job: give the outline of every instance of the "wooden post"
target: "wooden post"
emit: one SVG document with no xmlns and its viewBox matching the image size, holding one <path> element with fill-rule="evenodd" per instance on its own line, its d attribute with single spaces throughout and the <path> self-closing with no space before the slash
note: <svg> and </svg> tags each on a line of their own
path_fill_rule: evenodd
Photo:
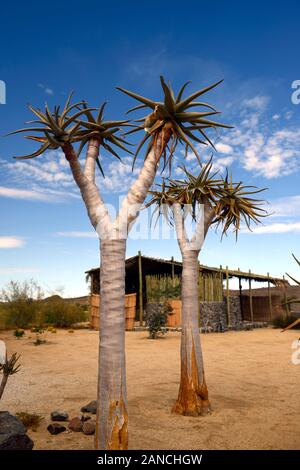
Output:
<svg viewBox="0 0 300 470">
<path fill-rule="evenodd" d="M 283 276 L 284 292 L 284 299 L 286 312 L 286 316 L 290 315 L 289 314 L 289 307 L 287 302 L 288 302 L 286 286 L 286 282 L 284 274 Z"/>
<path fill-rule="evenodd" d="M 251 283 L 251 279 L 249 276 L 249 299 L 250 311 L 251 323 L 255 322 L 254 321 L 253 311 L 253 307 L 252 290 Z M 249 270 L 249 274 L 251 274 L 251 270 Z"/>
<path fill-rule="evenodd" d="M 172 279 L 174 279 L 175 275 L 174 268 L 174 258 L 172 255 L 171 260 L 171 264 L 172 262 L 171 267 L 172 271 L 171 272 Z"/>
<path fill-rule="evenodd" d="M 141 251 L 138 251 L 138 260 L 139 280 L 139 318 L 140 326 L 143 326 L 143 286 L 142 267 L 142 262 Z"/>
<path fill-rule="evenodd" d="M 272 297 L 270 285 L 270 277 L 269 272 L 267 273 L 268 279 L 268 292 L 269 306 L 270 322 L 272 321 Z"/>
<path fill-rule="evenodd" d="M 242 300 L 242 285 L 241 278 L 239 278 L 239 293 L 240 305 L 241 315 L 242 321 L 244 320 L 244 316 Z"/>
<path fill-rule="evenodd" d="M 228 327 L 231 326 L 230 303 L 229 286 L 229 281 L 228 266 L 226 266 L 226 294 L 227 312 L 227 323 Z"/>
</svg>

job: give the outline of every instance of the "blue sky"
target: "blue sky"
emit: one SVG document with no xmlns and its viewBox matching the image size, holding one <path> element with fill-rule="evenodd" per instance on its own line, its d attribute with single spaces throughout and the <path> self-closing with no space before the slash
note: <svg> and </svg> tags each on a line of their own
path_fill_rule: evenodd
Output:
<svg viewBox="0 0 300 470">
<path fill-rule="evenodd" d="M 250 234 L 242 232 L 237 242 L 232 234 L 221 242 L 219 234 L 210 233 L 201 254 L 203 264 L 222 265 L 281 276 L 287 271 L 297 276 L 297 268 L 291 257 L 292 252 L 299 255 L 300 211 L 299 173 L 300 155 L 300 106 L 291 103 L 292 83 L 300 78 L 297 48 L 300 41 L 299 21 L 300 5 L 295 1 L 287 1 L 279 5 L 261 1 L 244 2 L 224 1 L 206 2 L 202 1 L 102 2 L 92 0 L 86 4 L 79 2 L 51 2 L 51 6 L 38 2 L 14 2 L 1 8 L 0 79 L 6 82 L 7 103 L 0 105 L 0 136 L 21 126 L 31 117 L 26 107 L 29 102 L 41 107 L 46 100 L 50 105 L 64 102 L 70 90 L 74 89 L 79 99 L 87 99 L 91 105 L 98 105 L 105 100 L 109 101 L 106 117 L 119 119 L 134 102 L 114 89 L 119 85 L 156 99 L 162 98 L 158 75 L 163 74 L 176 90 L 184 81 L 191 80 L 190 92 L 224 77 L 224 83 L 206 97 L 222 111 L 221 120 L 234 125 L 234 130 L 225 130 L 216 138 L 217 150 L 214 163 L 221 171 L 228 167 L 236 179 L 268 189 L 265 194 L 272 216 Z M 87 292 L 84 271 L 99 264 L 98 243 L 92 232 L 86 213 L 63 157 L 59 152 L 51 152 L 29 162 L 15 162 L 12 157 L 35 149 L 20 136 L 0 138 L 0 289 L 11 279 L 36 278 L 49 294 L 64 287 L 64 295 L 81 295 Z M 106 179 L 99 178 L 98 182 L 106 202 L 113 203 L 123 193 L 134 176 L 131 172 L 131 157 L 123 155 L 125 163 L 121 164 L 103 155 Z M 128 257 L 140 250 L 146 255 L 180 258 L 176 240 L 128 240 Z M 196 163 L 189 154 L 188 164 L 192 169 Z M 178 178 L 181 173 L 174 165 L 174 173 Z M 178 149 L 176 163 L 182 157 Z"/>
</svg>

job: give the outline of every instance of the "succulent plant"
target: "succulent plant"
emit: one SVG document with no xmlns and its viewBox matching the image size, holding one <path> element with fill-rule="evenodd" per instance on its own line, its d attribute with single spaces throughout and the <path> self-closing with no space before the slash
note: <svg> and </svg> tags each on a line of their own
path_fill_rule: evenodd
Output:
<svg viewBox="0 0 300 470">
<path fill-rule="evenodd" d="M 186 82 L 181 88 L 177 96 L 174 95 L 171 85 L 167 85 L 162 75 L 160 78 L 164 96 L 164 102 L 151 100 L 135 93 L 119 87 L 116 88 L 142 103 L 128 110 L 127 113 L 145 108 L 151 108 L 151 113 L 135 121 L 142 124 L 133 126 L 133 129 L 125 134 L 130 134 L 138 131 L 144 129 L 146 134 L 140 143 L 135 154 L 135 159 L 145 142 L 153 136 L 148 145 L 147 152 L 156 141 L 159 132 L 163 132 L 168 129 L 172 132 L 172 140 L 170 146 L 170 155 L 164 166 L 165 167 L 168 160 L 170 164 L 178 141 L 186 146 L 186 151 L 190 148 L 200 161 L 200 159 L 193 142 L 206 145 L 209 143 L 213 148 L 215 146 L 205 131 L 210 128 L 216 129 L 221 127 L 230 128 L 230 126 L 210 120 L 209 116 L 220 114 L 209 104 L 204 102 L 194 101 L 196 99 L 220 84 L 222 80 L 198 91 L 183 99 L 183 94 L 187 85 L 191 82 Z M 203 110 L 194 112 L 189 109 L 197 107 Z"/>
<path fill-rule="evenodd" d="M 36 124 L 40 127 L 31 127 L 20 129 L 10 133 L 9 135 L 14 134 L 32 132 L 39 135 L 27 135 L 24 137 L 41 143 L 41 147 L 34 153 L 24 156 L 14 157 L 17 159 L 27 159 L 34 158 L 40 155 L 48 149 L 57 149 L 66 145 L 79 142 L 78 157 L 84 146 L 90 139 L 94 138 L 98 139 L 104 148 L 115 157 L 119 159 L 117 152 L 110 146 L 112 144 L 124 150 L 128 153 L 132 153 L 127 148 L 128 143 L 122 138 L 115 134 L 120 130 L 120 126 L 125 125 L 129 120 L 115 121 L 103 121 L 103 113 L 106 102 L 99 108 L 89 108 L 84 101 L 78 102 L 71 105 L 71 101 L 73 94 L 72 92 L 68 98 L 63 110 L 61 112 L 59 106 L 55 106 L 53 112 L 51 113 L 46 103 L 44 112 L 29 105 L 29 109 L 39 118 L 36 120 L 27 122 L 27 124 Z M 98 158 L 97 163 L 102 173 L 104 174 Z M 98 111 L 96 117 L 93 116 L 92 111 Z"/>
<path fill-rule="evenodd" d="M 251 197 L 254 195 L 266 190 L 266 188 L 259 189 L 254 186 L 249 186 L 245 185 L 241 182 L 233 182 L 231 177 L 229 178 L 227 173 L 218 190 L 218 197 L 215 210 L 216 214 L 215 222 L 219 225 L 222 224 L 222 236 L 227 233 L 228 229 L 232 226 L 237 238 L 237 236 L 240 229 L 242 220 L 244 221 L 248 229 L 251 230 L 251 223 L 257 224 L 261 223 L 261 218 L 268 216 L 268 214 L 265 209 L 261 207 L 264 203 L 264 201 Z"/>
<path fill-rule="evenodd" d="M 82 107 L 85 103 L 82 101 L 70 105 L 73 94 L 71 92 L 61 113 L 60 111 L 60 106 L 55 106 L 52 113 L 46 103 L 44 112 L 29 105 L 29 108 L 39 119 L 26 122 L 26 124 L 35 124 L 40 126 L 38 127 L 31 127 L 19 129 L 8 134 L 10 135 L 20 133 L 34 132 L 34 134 L 38 133 L 38 135 L 26 135 L 25 138 L 42 143 L 42 146 L 34 153 L 24 156 L 14 157 L 17 159 L 27 159 L 34 158 L 40 155 L 48 149 L 56 149 L 63 146 L 68 143 L 73 143 L 81 140 L 82 138 L 81 124 L 75 120 L 85 113 L 86 113 L 86 109 Z M 69 115 L 72 110 L 77 110 L 72 116 Z"/>
<path fill-rule="evenodd" d="M 164 180 L 159 190 L 149 191 L 152 196 L 146 207 L 155 204 L 158 214 L 163 213 L 170 220 L 170 215 L 166 209 L 176 203 L 183 205 L 190 204 L 192 208 L 192 218 L 196 219 L 196 205 L 207 203 L 214 209 L 215 216 L 211 224 L 222 225 L 222 235 L 226 234 L 231 226 L 237 234 L 240 229 L 242 219 L 246 224 L 249 230 L 251 222 L 257 223 L 261 222 L 261 218 L 267 216 L 266 211 L 261 207 L 263 201 L 250 197 L 266 189 L 258 189 L 252 186 L 246 186 L 241 182 L 234 183 L 227 173 L 224 179 L 217 177 L 217 172 L 212 173 L 212 160 L 203 165 L 197 177 L 193 175 L 184 167 L 182 168 L 185 174 L 185 179 L 181 180 L 174 180 L 168 179 L 168 184 Z"/>
</svg>

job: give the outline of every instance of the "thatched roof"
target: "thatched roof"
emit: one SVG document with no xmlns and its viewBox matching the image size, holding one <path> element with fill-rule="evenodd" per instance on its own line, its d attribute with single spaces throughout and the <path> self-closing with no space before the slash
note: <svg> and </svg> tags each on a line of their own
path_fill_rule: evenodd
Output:
<svg viewBox="0 0 300 470">
<path fill-rule="evenodd" d="M 222 273 L 225 279 L 227 272 L 229 278 L 233 278 L 233 277 L 245 280 L 249 280 L 250 279 L 257 282 L 269 282 L 278 287 L 290 286 L 288 280 L 272 276 L 257 274 L 250 272 L 246 272 L 238 270 L 233 270 L 225 268 L 221 266 L 219 268 L 207 266 L 200 264 L 199 269 L 205 273 Z M 172 259 L 167 260 L 165 259 L 145 256 L 141 256 L 143 266 L 143 270 L 145 269 L 150 271 L 154 269 L 163 273 L 167 274 L 172 272 L 172 267 L 173 265 L 175 274 L 180 274 L 182 269 L 182 262 Z M 126 259 L 126 271 L 129 271 L 135 268 L 138 264 L 139 255 L 137 255 Z M 90 276 L 99 273 L 99 267 L 86 271 L 86 274 Z"/>
</svg>

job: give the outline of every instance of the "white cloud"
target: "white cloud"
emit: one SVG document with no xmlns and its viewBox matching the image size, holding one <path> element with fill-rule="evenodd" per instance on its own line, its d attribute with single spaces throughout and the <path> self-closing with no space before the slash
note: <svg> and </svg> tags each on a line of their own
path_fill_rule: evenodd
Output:
<svg viewBox="0 0 300 470">
<path fill-rule="evenodd" d="M 264 110 L 266 107 L 269 101 L 269 97 L 265 96 L 256 96 L 249 99 L 244 99 L 242 102 L 242 106 L 256 110 Z"/>
<path fill-rule="evenodd" d="M 226 170 L 232 164 L 235 159 L 233 156 L 226 156 L 228 157 L 218 158 L 213 160 L 213 170 L 218 171 L 216 170 L 221 171 Z"/>
<path fill-rule="evenodd" d="M 272 117 L 273 120 L 276 121 L 280 119 L 280 114 L 274 114 Z"/>
<path fill-rule="evenodd" d="M 287 111 L 285 114 L 285 118 L 286 120 L 290 120 L 291 119 L 293 115 L 293 111 Z"/>
<path fill-rule="evenodd" d="M 0 239 L 0 249 L 7 249 L 20 248 L 24 246 L 25 245 L 25 241 L 22 239 L 18 237 L 5 237 L 1 236 Z"/>
<path fill-rule="evenodd" d="M 10 198 L 28 200 L 33 200 L 46 201 L 47 199 L 46 195 L 42 193 L 40 193 L 36 191 L 21 189 L 15 188 L 10 188 L 1 186 L 0 189 L 0 196 Z"/>
<path fill-rule="evenodd" d="M 46 153 L 44 158 L 36 159 L 29 161 L 12 161 L 0 160 L 0 169 L 2 180 L 10 183 L 0 187 L 0 196 L 27 200 L 47 202 L 63 202 L 71 198 L 79 198 L 77 187 L 73 180 L 69 167 L 64 155 L 61 151 L 50 151 Z"/>
<path fill-rule="evenodd" d="M 274 223 L 263 226 L 259 226 L 252 229 L 252 232 L 248 232 L 246 233 L 261 234 L 270 234 L 291 233 L 300 233 L 300 222 L 292 222 L 290 223 Z"/>
<path fill-rule="evenodd" d="M 40 88 L 47 94 L 49 95 L 53 95 L 54 93 L 53 89 L 48 86 L 45 85 L 41 83 L 39 83 L 38 86 Z"/>
<path fill-rule="evenodd" d="M 97 176 L 97 184 L 101 191 L 102 192 L 123 193 L 127 192 L 130 186 L 136 178 L 140 170 L 140 164 L 137 162 L 132 172 L 132 167 L 133 157 L 124 157 L 122 161 L 114 160 L 108 164 L 105 168 L 105 179 L 101 176 Z"/>
<path fill-rule="evenodd" d="M 232 149 L 230 155 L 246 170 L 250 172 L 255 176 L 262 176 L 269 179 L 290 175 L 300 167 L 300 128 L 285 124 L 282 128 L 278 123 L 275 128 L 269 125 L 268 117 L 264 115 L 268 101 L 267 97 L 254 97 L 254 98 L 242 101 L 242 106 L 248 106 L 241 109 L 236 119 L 239 122 L 233 130 L 226 132 L 222 138 L 222 144 L 230 145 Z"/>
<path fill-rule="evenodd" d="M 40 187 L 35 190 L 29 190 L 17 188 L 7 187 L 0 186 L 0 196 L 8 198 L 17 199 L 27 200 L 32 201 L 38 201 L 51 203 L 52 202 L 63 202 L 70 198 L 79 198 L 79 196 L 75 194 L 69 193 L 65 191 L 55 191 L 48 189 Z"/>
<path fill-rule="evenodd" d="M 270 207 L 270 212 L 272 213 L 272 217 L 295 217 L 300 218 L 300 195 L 294 195 L 296 196 L 291 196 L 283 198 L 278 198 L 271 202 Z"/>
<path fill-rule="evenodd" d="M 228 154 L 232 152 L 233 152 L 233 150 L 232 146 L 221 142 L 220 142 L 215 145 L 217 151 L 224 154 Z"/>
<path fill-rule="evenodd" d="M 57 232 L 56 235 L 58 236 L 70 238 L 96 238 L 97 236 L 96 232 L 74 231 L 68 231 L 66 232 Z"/>
<path fill-rule="evenodd" d="M 12 275 L 19 274 L 36 273 L 40 271 L 40 269 L 39 268 L 31 267 L 1 267 L 0 270 L 0 275 Z"/>
</svg>

